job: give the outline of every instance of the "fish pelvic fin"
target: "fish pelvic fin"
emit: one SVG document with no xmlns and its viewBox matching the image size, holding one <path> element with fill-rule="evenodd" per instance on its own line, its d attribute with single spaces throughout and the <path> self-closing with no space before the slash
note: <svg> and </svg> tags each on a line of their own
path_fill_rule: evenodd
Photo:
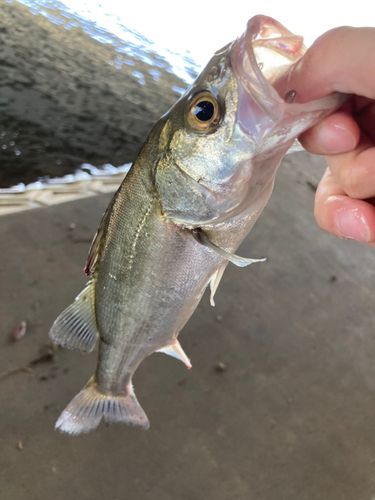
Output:
<svg viewBox="0 0 375 500">
<path fill-rule="evenodd" d="M 239 267 L 245 267 L 254 263 L 266 261 L 266 258 L 256 259 L 242 257 L 232 253 L 220 247 L 211 241 L 206 233 L 202 229 L 198 228 L 192 230 L 192 234 L 197 241 L 211 250 L 215 252 L 223 258 L 231 262 Z"/>
<path fill-rule="evenodd" d="M 64 310 L 57 318 L 50 329 L 49 336 L 52 342 L 65 348 L 80 350 L 86 352 L 90 352 L 94 349 L 96 341 L 99 335 L 96 322 L 95 311 L 95 283 L 91 279 L 80 294 L 76 298 L 73 303 Z"/>
<path fill-rule="evenodd" d="M 69 434 L 76 435 L 89 432 L 97 428 L 102 419 L 108 423 L 125 423 L 130 425 L 139 426 L 145 429 L 149 429 L 149 421 L 144 411 L 140 405 L 136 397 L 131 383 L 126 386 L 126 390 L 124 394 L 118 395 L 106 394 L 99 391 L 94 377 L 92 377 L 84 388 L 77 394 L 60 415 L 55 425 L 55 429 Z"/>
</svg>

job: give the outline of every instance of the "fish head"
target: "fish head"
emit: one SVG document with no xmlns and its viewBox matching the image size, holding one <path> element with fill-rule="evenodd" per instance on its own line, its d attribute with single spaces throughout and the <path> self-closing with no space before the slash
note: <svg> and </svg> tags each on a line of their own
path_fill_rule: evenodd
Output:
<svg viewBox="0 0 375 500">
<path fill-rule="evenodd" d="M 291 33 L 274 19 L 264 16 L 257 16 L 249 20 L 245 34 L 216 52 L 206 67 L 185 94 L 163 118 L 160 126 L 158 158 L 155 176 L 155 181 L 164 214 L 180 224 L 193 227 L 211 227 L 229 220 L 246 211 L 254 219 L 264 207 L 272 191 L 275 173 L 284 155 L 298 135 L 340 106 L 343 101 L 343 95 L 335 94 L 307 103 L 299 103 L 294 91 L 285 86 L 286 76 L 291 66 L 301 58 L 305 51 L 302 38 Z"/>
</svg>

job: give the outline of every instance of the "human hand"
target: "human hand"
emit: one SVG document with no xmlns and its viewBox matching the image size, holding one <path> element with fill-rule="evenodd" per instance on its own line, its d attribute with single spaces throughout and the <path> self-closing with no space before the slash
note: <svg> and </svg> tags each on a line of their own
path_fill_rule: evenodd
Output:
<svg viewBox="0 0 375 500">
<path fill-rule="evenodd" d="M 358 28 L 342 27 L 327 32 L 316 41 L 292 70 L 288 76 L 288 88 L 296 90 L 298 102 L 303 102 L 322 97 L 336 91 L 350 94 L 349 100 L 343 107 L 306 132 L 299 138 L 304 148 L 313 153 L 325 155 L 328 167 L 317 189 L 315 201 L 315 218 L 322 228 L 338 236 L 369 243 L 375 243 L 375 28 Z"/>
</svg>

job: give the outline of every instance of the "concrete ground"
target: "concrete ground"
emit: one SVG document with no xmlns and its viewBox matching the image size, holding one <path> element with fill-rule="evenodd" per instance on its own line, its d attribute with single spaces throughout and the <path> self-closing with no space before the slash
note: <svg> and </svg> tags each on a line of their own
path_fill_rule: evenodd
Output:
<svg viewBox="0 0 375 500">
<path fill-rule="evenodd" d="M 373 312 L 375 274 L 373 250 L 322 233 L 312 221 L 313 190 L 322 168 L 321 162 L 298 153 L 289 158 L 278 175 L 275 194 L 260 221 L 240 250 L 241 256 L 267 256 L 269 262 L 241 270 L 229 265 L 216 298 L 216 308 L 210 308 L 207 294 L 179 338 L 194 366 L 189 373 L 180 363 L 162 354 L 150 357 L 140 367 L 134 381 L 138 397 L 152 422 L 149 432 L 124 426 L 100 427 L 96 432 L 76 438 L 56 433 L 52 427 L 60 411 L 88 379 L 95 365 L 95 356 L 60 350 L 52 355 L 48 348 L 47 332 L 54 318 L 74 297 L 84 283 L 82 269 L 92 235 L 110 196 L 105 194 L 56 206 L 0 217 L 0 344 L 0 500 L 238 500 L 371 500 L 375 498 L 375 345 Z M 7 339 L 10 331 L 19 321 L 26 320 L 29 328 L 24 339 L 11 345 Z"/>
</svg>

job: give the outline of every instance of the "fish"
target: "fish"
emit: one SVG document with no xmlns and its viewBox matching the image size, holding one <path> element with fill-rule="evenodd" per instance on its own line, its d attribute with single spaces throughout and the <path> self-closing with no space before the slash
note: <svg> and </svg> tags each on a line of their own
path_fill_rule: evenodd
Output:
<svg viewBox="0 0 375 500">
<path fill-rule="evenodd" d="M 273 18 L 259 15 L 249 20 L 243 35 L 216 52 L 196 80 L 168 112 L 154 125 L 131 168 L 106 210 L 90 249 L 85 271 L 89 279 L 84 289 L 53 323 L 49 335 L 54 344 L 90 353 L 99 344 L 96 372 L 62 412 L 56 423 L 56 429 L 74 435 L 95 430 L 103 419 L 107 424 L 120 422 L 148 429 L 150 424 L 147 416 L 136 397 L 132 382 L 135 371 L 145 358 L 156 352 L 161 352 L 176 358 L 191 369 L 191 362 L 178 340 L 178 335 L 196 308 L 206 289 L 210 286 L 210 302 L 214 306 L 214 297 L 228 262 L 244 267 L 265 259 L 240 257 L 235 252 L 260 216 L 272 193 L 276 171 L 283 157 L 298 136 L 341 105 L 344 99 L 341 94 L 333 94 L 308 103 L 299 102 L 294 88 L 280 93 L 279 83 L 290 67 L 301 58 L 305 50 L 302 38 L 293 34 Z"/>
</svg>

